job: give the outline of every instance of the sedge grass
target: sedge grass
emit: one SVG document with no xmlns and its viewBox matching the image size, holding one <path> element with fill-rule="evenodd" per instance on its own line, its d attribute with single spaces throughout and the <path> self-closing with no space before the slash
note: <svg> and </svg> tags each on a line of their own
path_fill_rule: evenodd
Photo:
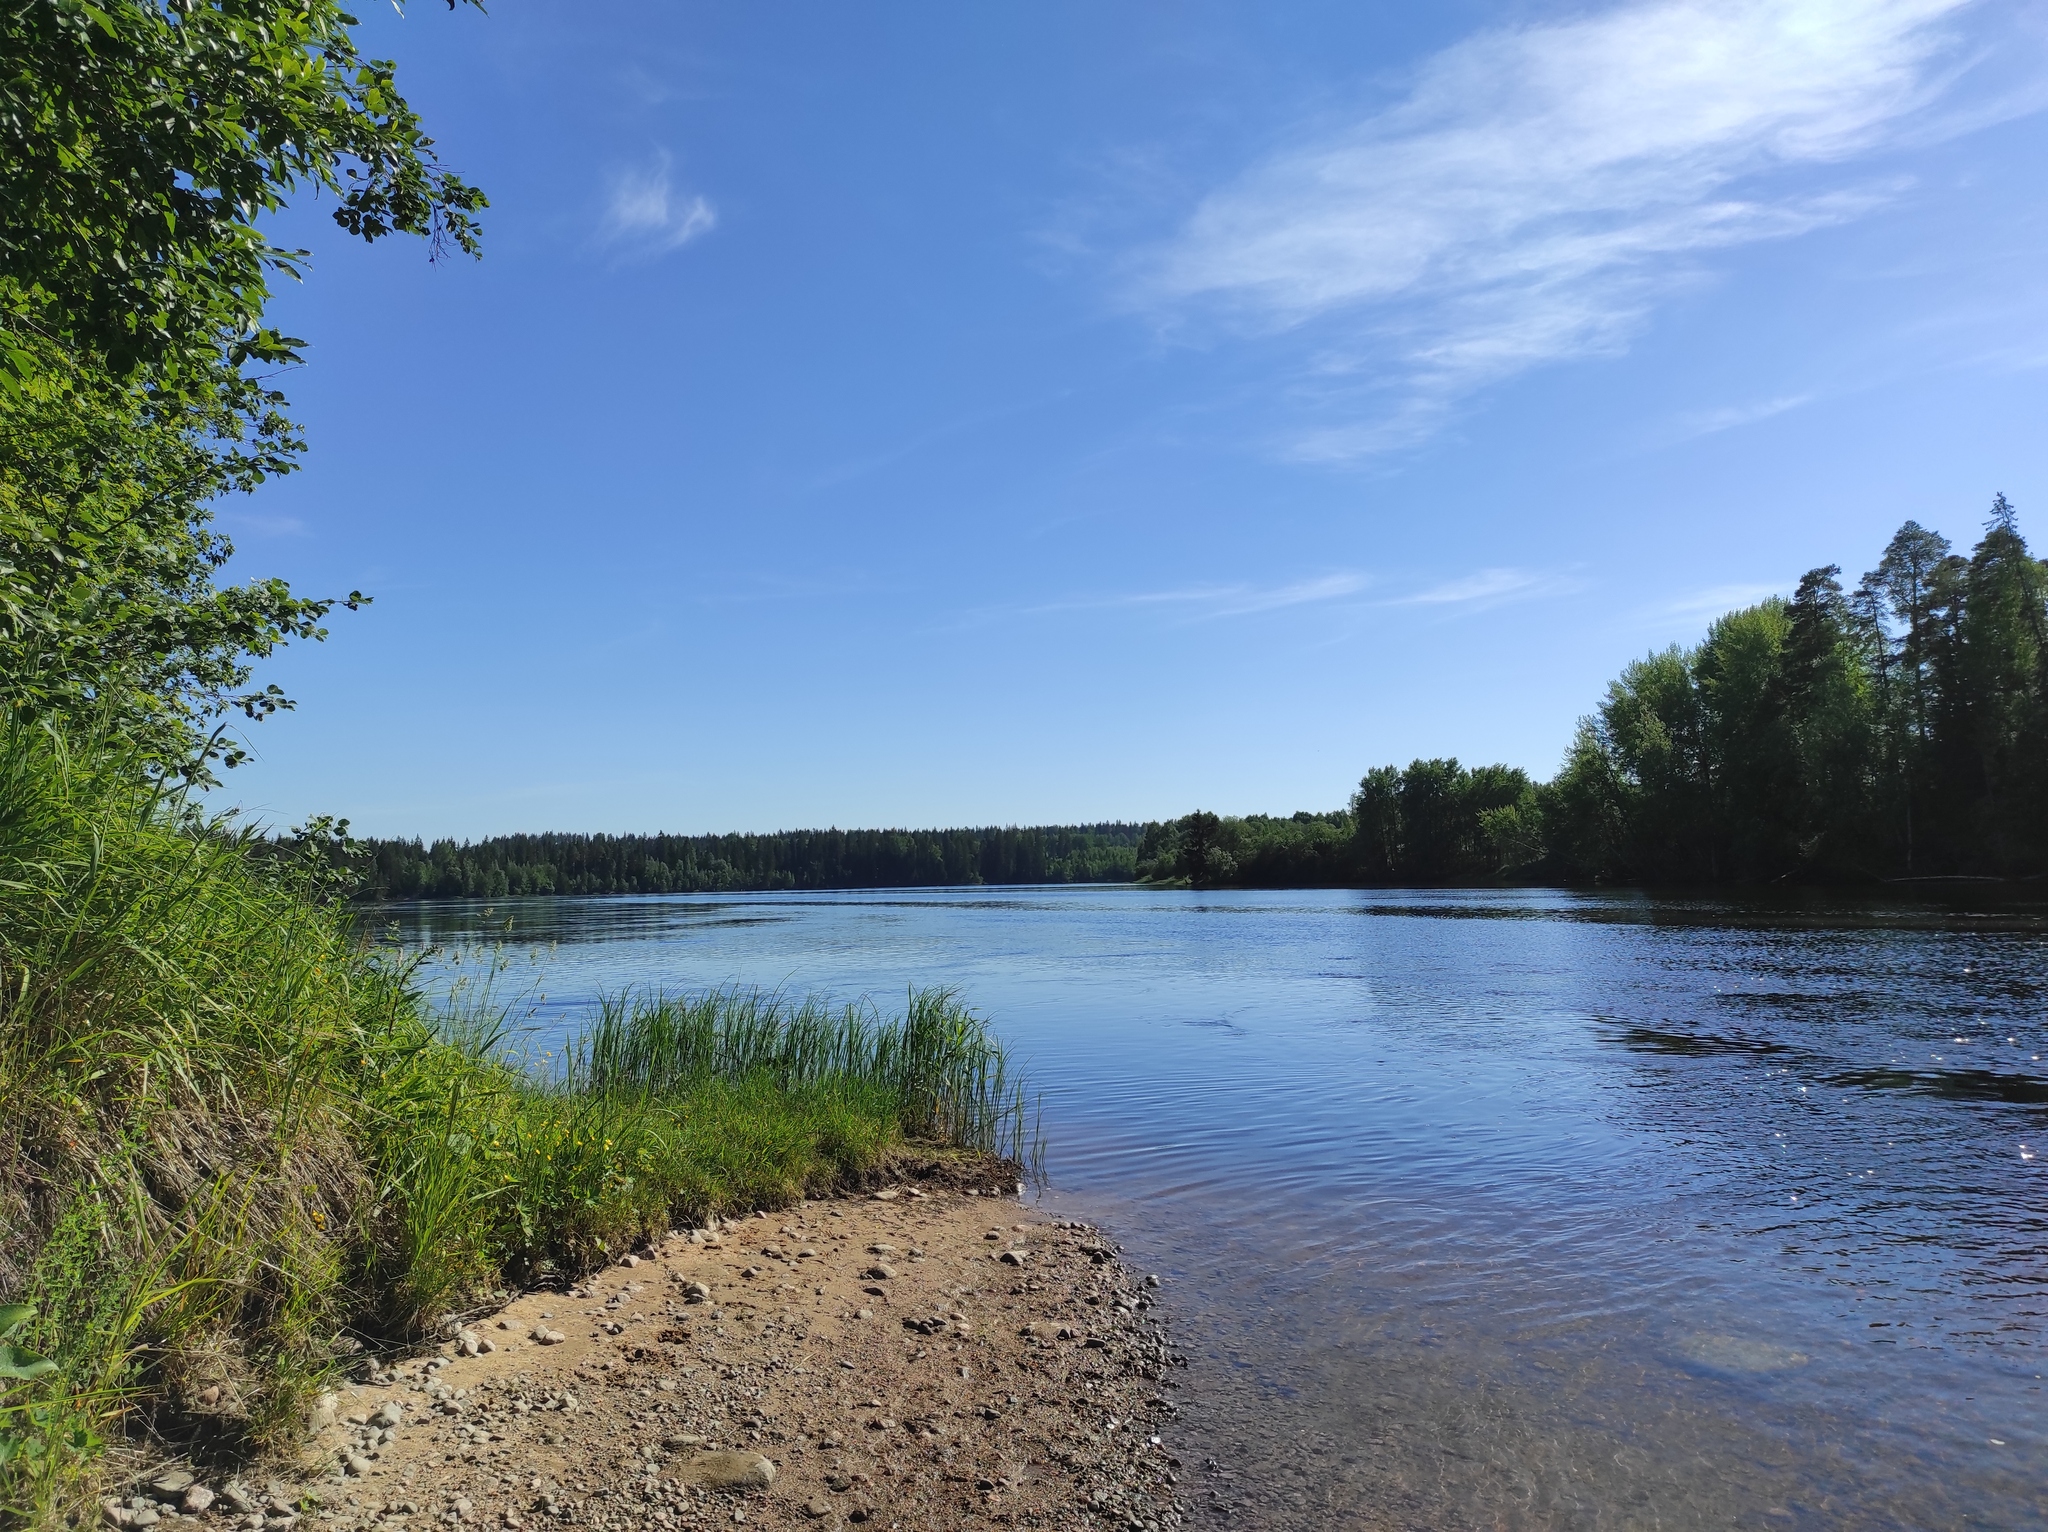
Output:
<svg viewBox="0 0 2048 1532">
<path fill-rule="evenodd" d="M 351 910 L 322 898 L 317 875 L 257 854 L 250 836 L 155 784 L 116 749 L 0 725 L 0 1305 L 31 1305 L 12 1342 L 58 1365 L 31 1378 L 0 1377 L 0 1524 L 53 1524 L 81 1512 L 92 1489 L 173 1439 L 240 1454 L 287 1449 L 299 1437 L 308 1400 L 351 1352 L 429 1333 L 503 1283 L 581 1271 L 681 1219 L 772 1206 L 857 1180 L 906 1139 L 1017 1153 L 1028 1117 L 1012 1069 L 985 1026 L 948 991 L 911 991 L 901 1017 L 729 988 L 698 996 L 614 995 L 551 1072 L 526 1068 L 486 999 L 437 1013 L 422 999 L 414 967 L 364 943 Z"/>
</svg>

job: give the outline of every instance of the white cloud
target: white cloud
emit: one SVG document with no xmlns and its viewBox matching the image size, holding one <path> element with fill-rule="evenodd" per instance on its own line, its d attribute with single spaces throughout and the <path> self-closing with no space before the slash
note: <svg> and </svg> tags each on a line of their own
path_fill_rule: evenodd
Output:
<svg viewBox="0 0 2048 1532">
<path fill-rule="evenodd" d="M 1071 611 L 1142 608 L 1180 609 L 1195 621 L 1249 615 L 1298 606 L 1331 602 L 1359 593 L 1370 583 L 1364 574 L 1341 571 L 1276 586 L 1257 586 L 1241 584 L 1191 586 L 1155 591 L 1077 597 L 1026 608 L 1033 615 Z"/>
<path fill-rule="evenodd" d="M 1816 186 L 1812 172 L 1839 168 L 1873 151 L 2034 107 L 2032 96 L 1940 125 L 1929 111 L 1959 72 L 1956 17 L 1971 0 L 1650 0 L 1580 18 L 1476 34 L 1425 62 L 1404 97 L 1347 129 L 1275 155 L 1204 199 L 1174 239 L 1146 260 L 1140 294 L 1153 307 L 1211 312 L 1263 334 L 1305 328 L 1324 350 L 1303 387 L 1337 417 L 1296 437 L 1295 456 L 1340 460 L 1404 445 L 1426 435 L 1471 391 L 1549 361 L 1621 352 L 1660 299 L 1697 277 L 1706 254 L 1851 220 L 1899 193 L 1899 181 Z"/>
<path fill-rule="evenodd" d="M 1350 602 L 1350 598 L 1363 596 L 1376 581 L 1358 571 L 1339 571 L 1276 585 L 1204 584 L 1158 590 L 1074 597 L 1025 608 L 1031 616 L 1075 611 L 1152 609 L 1173 611 L 1185 621 L 1203 621 L 1252 615 L 1297 607 L 1346 603 L 1356 608 L 1429 607 L 1479 609 L 1511 601 L 1566 594 L 1583 588 L 1584 581 L 1570 574 L 1504 567 L 1490 567 L 1407 594 L 1378 596 L 1368 601 Z"/>
<path fill-rule="evenodd" d="M 1539 572 L 1495 566 L 1431 587 L 1402 598 L 1396 604 L 1438 606 L 1496 604 L 1506 600 L 1561 593 L 1579 587 L 1577 583 Z"/>
<path fill-rule="evenodd" d="M 606 209 L 596 236 L 601 244 L 629 258 L 646 258 L 668 253 L 710 232 L 717 225 L 716 209 L 703 196 L 678 194 L 671 181 L 671 157 L 664 150 L 645 166 L 617 172 L 610 179 Z"/>
<path fill-rule="evenodd" d="M 1782 596 L 1798 582 L 1791 581 L 1774 584 L 1746 583 L 1721 584 L 1672 598 L 1647 609 L 1641 615 L 1654 620 L 1709 620 L 1725 613 L 1753 606 L 1775 595 Z"/>
<path fill-rule="evenodd" d="M 1682 440 L 1709 435 L 1759 422 L 1802 407 L 1812 401 L 1813 395 L 1801 393 L 1752 403 L 1685 413 L 1677 419 L 1677 433 Z"/>
</svg>

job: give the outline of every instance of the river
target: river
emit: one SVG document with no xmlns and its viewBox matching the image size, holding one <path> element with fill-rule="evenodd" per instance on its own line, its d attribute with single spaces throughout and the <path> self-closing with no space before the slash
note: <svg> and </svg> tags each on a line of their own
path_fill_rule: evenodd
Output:
<svg viewBox="0 0 2048 1532">
<path fill-rule="evenodd" d="M 2048 920 L 2022 913 L 1803 898 L 1767 902 L 1553 891 L 1196 892 L 1082 886 L 402 905 L 384 912 L 401 943 L 435 949 L 434 983 L 500 965 L 496 991 L 545 1041 L 574 1029 L 598 992 L 633 985 L 680 991 L 733 982 L 896 1005 L 908 984 L 956 985 L 1010 1044 L 1043 1096 L 1048 1207 L 1107 1225 L 1139 1268 L 1161 1272 L 1187 1370 L 1175 1376 L 1184 1487 L 1203 1525 L 1291 1528 L 2048 1527 L 2048 1353 Z"/>
</svg>

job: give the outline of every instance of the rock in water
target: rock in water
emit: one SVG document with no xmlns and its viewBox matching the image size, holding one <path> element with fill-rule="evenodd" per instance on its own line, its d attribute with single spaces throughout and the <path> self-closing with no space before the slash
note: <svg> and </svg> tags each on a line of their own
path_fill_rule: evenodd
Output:
<svg viewBox="0 0 2048 1532">
<path fill-rule="evenodd" d="M 1804 1353 L 1766 1341 L 1728 1335 L 1694 1334 L 1682 1338 L 1677 1348 L 1682 1356 L 1697 1365 L 1724 1372 L 1754 1374 L 1783 1370 L 1803 1365 L 1811 1359 Z"/>
<path fill-rule="evenodd" d="M 735 1488 L 768 1488 L 778 1473 L 772 1462 L 759 1454 L 736 1451 L 708 1451 L 694 1454 L 679 1470 L 683 1482 L 696 1486 L 718 1489 Z"/>
</svg>

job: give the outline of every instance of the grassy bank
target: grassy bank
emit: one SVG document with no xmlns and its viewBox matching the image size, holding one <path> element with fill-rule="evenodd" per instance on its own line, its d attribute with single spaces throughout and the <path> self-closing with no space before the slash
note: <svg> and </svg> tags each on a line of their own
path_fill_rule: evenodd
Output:
<svg viewBox="0 0 2048 1532">
<path fill-rule="evenodd" d="M 690 997 L 618 996 L 547 1074 L 524 1067 L 488 1015 L 433 1014 L 402 963 L 371 949 L 313 861 L 295 868 L 105 750 L 75 752 L 44 732 L 15 728 L 0 742 L 0 1305 L 30 1305 L 0 1351 L 0 1519 L 41 1524 L 60 1519 L 124 1462 L 164 1441 L 211 1454 L 283 1449 L 296 1439 L 310 1395 L 354 1352 L 419 1336 L 504 1284 L 581 1271 L 684 1217 L 785 1202 L 863 1176 L 911 1139 L 1008 1152 L 1018 1148 L 1024 1113 L 999 1047 L 950 993 L 913 993 L 900 1017 L 732 991 Z"/>
</svg>

